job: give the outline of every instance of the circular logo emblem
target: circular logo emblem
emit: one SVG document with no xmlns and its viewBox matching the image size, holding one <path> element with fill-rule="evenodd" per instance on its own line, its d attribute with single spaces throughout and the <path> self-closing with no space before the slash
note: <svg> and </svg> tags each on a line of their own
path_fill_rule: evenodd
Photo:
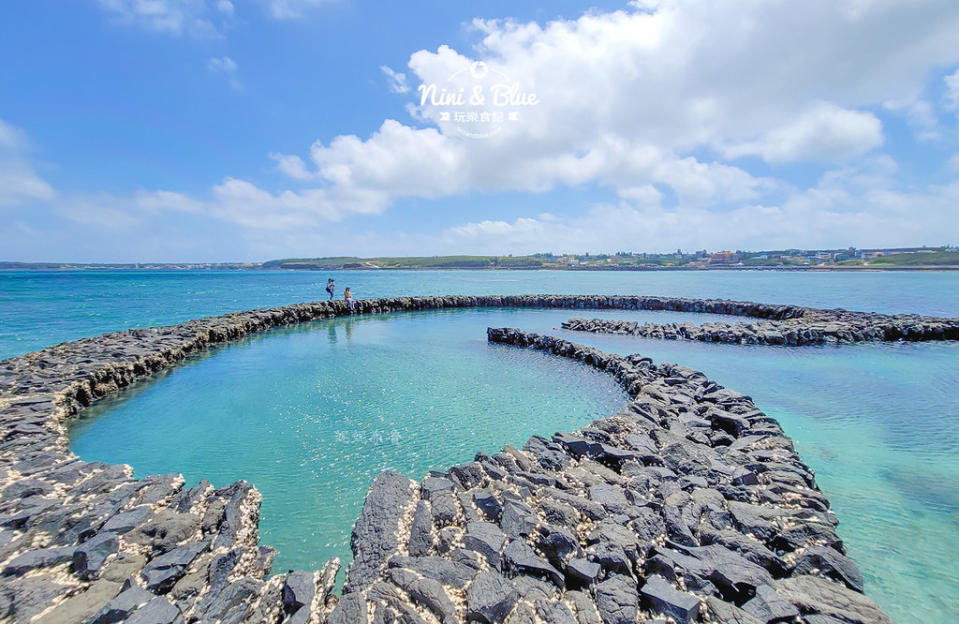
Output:
<svg viewBox="0 0 959 624">
<path fill-rule="evenodd" d="M 507 125 L 521 122 L 523 114 L 540 103 L 537 95 L 522 88 L 519 82 L 511 79 L 502 72 L 489 66 L 485 61 L 475 61 L 463 65 L 443 82 L 422 84 L 417 88 L 420 95 L 420 107 L 431 110 L 433 118 L 440 126 L 470 138 L 486 138 L 500 133 Z"/>
<path fill-rule="evenodd" d="M 486 63 L 481 61 L 475 61 L 470 66 L 470 71 L 473 78 L 477 80 L 482 80 L 486 77 L 489 72 L 489 69 Z"/>
</svg>

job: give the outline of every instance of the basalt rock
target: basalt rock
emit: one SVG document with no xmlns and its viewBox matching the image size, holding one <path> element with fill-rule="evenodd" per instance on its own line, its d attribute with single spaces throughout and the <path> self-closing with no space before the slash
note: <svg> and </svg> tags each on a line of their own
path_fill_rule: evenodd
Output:
<svg viewBox="0 0 959 624">
<path fill-rule="evenodd" d="M 750 304 L 742 303 L 722 313 L 756 317 L 763 320 L 752 322 L 723 322 L 655 324 L 616 320 L 573 318 L 561 323 L 564 329 L 583 332 L 617 334 L 654 339 L 697 341 L 752 345 L 779 345 L 792 346 L 889 341 L 926 341 L 959 340 L 959 319 L 902 314 L 898 315 L 793 307 L 779 315 L 763 316 L 768 310 L 755 308 Z M 665 383 L 677 383 L 668 378 Z"/>
<path fill-rule="evenodd" d="M 781 429 L 746 397 L 709 381 L 703 374 L 637 356 L 621 357 L 553 338 L 506 329 L 488 331 L 490 341 L 536 349 L 582 362 L 612 374 L 632 398 L 622 411 L 573 433 L 531 438 L 521 451 L 511 447 L 414 483 L 394 473 L 379 476 L 370 491 L 353 535 L 354 556 L 343 597 L 332 595 L 337 561 L 316 572 L 296 572 L 267 579 L 274 551 L 258 545 L 259 493 L 245 481 L 217 489 L 205 481 L 188 488 L 177 474 L 134 479 L 130 468 L 81 461 L 69 452 L 65 421 L 89 405 L 212 346 L 272 328 L 349 314 L 343 302 L 322 302 L 228 314 L 167 327 L 129 330 L 57 345 L 0 364 L 0 621 L 30 622 L 253 623 L 309 624 L 376 622 L 633 622 L 642 612 L 698 617 L 686 595 L 708 604 L 698 612 L 745 623 L 766 612 L 787 613 L 791 604 L 807 621 L 885 622 L 885 615 L 858 591 L 862 577 L 843 553 L 827 501 Z M 356 313 L 499 306 L 582 309 L 673 310 L 755 317 L 767 344 L 780 340 L 766 323 L 780 324 L 783 345 L 824 341 L 957 339 L 956 320 L 868 315 L 794 307 L 714 300 L 600 296 L 455 296 L 359 300 Z"/>
<path fill-rule="evenodd" d="M 461 506 L 445 521 L 444 530 L 458 530 L 463 546 L 431 557 L 405 557 L 415 537 L 397 545 L 387 567 L 408 569 L 413 576 L 381 574 L 378 583 L 392 585 L 414 605 L 424 600 L 413 595 L 411 581 L 424 576 L 456 590 L 448 593 L 457 618 L 483 622 L 632 622 L 664 616 L 678 622 L 716 621 L 745 623 L 787 621 L 801 615 L 829 617 L 881 611 L 866 597 L 831 580 L 855 584 L 858 572 L 842 551 L 825 498 L 816 488 L 814 478 L 778 425 L 743 395 L 717 385 L 700 373 L 636 356 L 621 357 L 553 338 L 510 329 L 489 329 L 489 341 L 545 351 L 586 363 L 611 373 L 627 390 L 632 402 L 620 412 L 572 433 L 559 432 L 550 439 L 533 437 L 520 452 L 514 449 L 427 476 L 415 490 L 414 498 L 435 500 L 437 492 L 455 491 Z M 794 574 L 826 585 L 782 586 Z M 694 427 L 722 433 L 722 437 L 690 435 Z M 365 591 L 368 606 L 375 612 L 376 592 Z M 431 610 L 439 617 L 448 618 L 448 610 Z"/>
<path fill-rule="evenodd" d="M 398 547 L 397 533 L 412 498 L 411 481 L 395 472 L 384 472 L 375 479 L 367 496 L 361 515 L 354 528 L 351 541 L 351 546 L 355 554 L 347 574 L 347 579 L 344 589 L 345 593 L 364 589 L 377 579 L 378 573 L 385 565 L 390 556 Z"/>
</svg>

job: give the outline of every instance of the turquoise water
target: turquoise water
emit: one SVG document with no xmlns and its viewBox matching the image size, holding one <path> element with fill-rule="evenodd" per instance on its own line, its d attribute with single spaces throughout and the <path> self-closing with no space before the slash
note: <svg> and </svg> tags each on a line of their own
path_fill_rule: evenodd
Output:
<svg viewBox="0 0 959 624">
<path fill-rule="evenodd" d="M 658 361 L 678 362 L 702 370 L 721 383 L 751 395 L 761 408 L 778 419 L 804 459 L 816 472 L 818 484 L 828 497 L 842 523 L 838 529 L 850 555 L 863 570 L 866 592 L 898 622 L 951 623 L 959 621 L 959 422 L 956 389 L 959 385 L 959 345 L 938 343 L 799 348 L 719 345 L 640 340 L 589 335 L 580 340 L 610 351 L 627 352 L 640 351 Z"/>
<path fill-rule="evenodd" d="M 326 320 L 256 336 L 206 355 L 91 410 L 71 430 L 72 448 L 80 457 L 133 465 L 138 476 L 181 471 L 191 484 L 204 476 L 220 487 L 242 478 L 250 481 L 263 492 L 261 541 L 280 550 L 274 569 L 316 569 L 331 556 L 350 559 L 349 535 L 370 483 L 379 472 L 391 468 L 418 480 L 429 471 L 472 460 L 477 451 L 496 452 L 506 444 L 521 446 L 532 435 L 572 429 L 623 408 L 628 398 L 611 377 L 582 364 L 534 352 L 486 343 L 486 322 L 522 321 L 522 314 L 451 311 L 429 314 L 412 313 Z"/>
<path fill-rule="evenodd" d="M 226 312 L 325 299 L 324 285 L 328 276 L 336 277 L 340 297 L 344 286 L 351 286 L 357 298 L 451 294 L 615 294 L 711 297 L 894 313 L 907 312 L 947 316 L 959 315 L 959 272 L 919 273 L 887 272 L 844 273 L 836 272 L 724 271 L 626 272 L 520 271 L 357 271 L 335 272 L 111 271 L 0 271 L 0 359 L 36 350 L 55 343 L 132 327 L 171 324 Z"/>
<path fill-rule="evenodd" d="M 281 550 L 277 569 L 306 566 L 330 553 L 345 554 L 350 527 L 372 475 L 388 466 L 412 476 L 470 459 L 475 451 L 522 443 L 530 434 L 575 428 L 614 410 L 622 398 L 606 377 L 574 363 L 484 342 L 487 325 L 508 325 L 558 334 L 611 351 L 643 354 L 704 370 L 712 379 L 753 396 L 759 406 L 782 422 L 841 518 L 840 534 L 863 571 L 868 594 L 899 622 L 956 622 L 959 613 L 959 408 L 955 397 L 959 374 L 959 345 L 932 343 L 791 348 L 670 342 L 566 332 L 554 328 L 575 312 L 558 310 L 466 310 L 341 319 L 271 332 L 208 354 L 90 413 L 72 432 L 74 449 L 85 458 L 132 463 L 138 474 L 179 471 L 193 482 L 203 475 L 218 485 L 246 477 L 264 492 L 262 539 Z M 892 312 L 912 311 L 951 316 L 959 314 L 959 273 L 910 274 L 703 273 L 385 272 L 337 274 L 337 283 L 356 287 L 364 296 L 424 293 L 510 293 L 565 292 L 709 296 Z M 9 355 L 61 340 L 129 326 L 176 322 L 193 316 L 314 299 L 327 274 L 170 274 L 0 274 L 0 345 Z M 589 315 L 646 320 L 696 320 L 694 315 L 589 311 Z"/>
</svg>

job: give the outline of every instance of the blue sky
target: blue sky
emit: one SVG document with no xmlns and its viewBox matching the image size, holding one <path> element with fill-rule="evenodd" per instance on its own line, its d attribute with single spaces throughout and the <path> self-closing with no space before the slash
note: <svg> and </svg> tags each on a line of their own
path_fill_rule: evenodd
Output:
<svg viewBox="0 0 959 624">
<path fill-rule="evenodd" d="M 376 3 L 353 0 L 77 0 L 4 2 L 0 20 L 0 261 L 235 261 L 297 256 L 555 252 L 951 244 L 959 243 L 959 6 L 953 1 L 821 0 L 717 3 L 704 0 L 648 0 L 601 3 L 428 2 Z M 493 77 L 539 99 L 535 105 L 449 107 L 420 101 L 418 85 L 489 90 Z M 516 113 L 515 119 L 472 127 L 443 116 L 460 111 Z"/>
</svg>

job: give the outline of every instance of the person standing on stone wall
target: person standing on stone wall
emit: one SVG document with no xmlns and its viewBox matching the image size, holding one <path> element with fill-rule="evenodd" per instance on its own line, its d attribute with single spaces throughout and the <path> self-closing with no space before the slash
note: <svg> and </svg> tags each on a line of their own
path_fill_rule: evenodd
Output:
<svg viewBox="0 0 959 624">
<path fill-rule="evenodd" d="M 328 278 L 326 288 L 326 292 L 328 293 L 330 302 L 334 300 L 335 290 L 335 282 L 332 278 Z"/>
<path fill-rule="evenodd" d="M 352 313 L 355 309 L 355 302 L 352 296 L 352 293 L 350 287 L 346 287 L 344 293 L 344 299 L 348 308 Z"/>
</svg>

